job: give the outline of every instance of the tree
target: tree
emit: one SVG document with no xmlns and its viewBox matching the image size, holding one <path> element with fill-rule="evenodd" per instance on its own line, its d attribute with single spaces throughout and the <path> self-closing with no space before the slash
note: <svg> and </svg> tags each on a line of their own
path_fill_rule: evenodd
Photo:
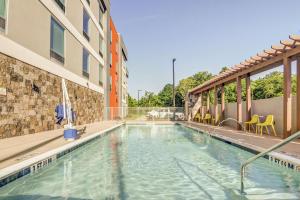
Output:
<svg viewBox="0 0 300 200">
<path fill-rule="evenodd" d="M 137 103 L 138 104 L 136 99 L 132 98 L 129 94 L 128 96 L 128 107 L 137 107 Z"/>
<path fill-rule="evenodd" d="M 252 81 L 251 88 L 252 92 L 252 96 L 254 100 L 258 99 L 262 99 L 275 97 L 283 95 L 283 72 L 273 72 L 257 80 Z M 206 72 L 199 72 L 194 75 L 181 80 L 176 88 L 175 101 L 176 107 L 183 107 L 185 98 L 188 91 L 193 88 L 197 86 L 202 84 L 213 77 L 212 73 Z M 173 106 L 173 84 L 166 84 L 161 91 L 157 94 L 150 92 L 146 92 L 145 96 L 140 99 L 140 107 L 169 107 Z M 236 102 L 237 98 L 236 91 L 236 83 L 231 83 L 224 86 L 225 92 L 225 102 Z M 242 79 L 242 99 L 246 101 L 246 83 L 245 79 Z M 136 100 L 130 96 L 128 98 L 130 107 L 137 107 L 137 100 Z M 296 94 L 296 77 L 297 76 L 293 75 L 292 80 L 292 88 L 293 94 Z M 210 94 L 210 102 L 213 103 L 214 101 L 214 95 L 212 91 Z M 223 67 L 220 73 L 221 73 L 229 69 L 227 67 Z M 219 99 L 221 95 L 220 89 L 218 92 Z"/>
<path fill-rule="evenodd" d="M 171 107 L 173 104 L 173 85 L 171 84 L 166 84 L 162 90 L 158 93 L 158 96 L 162 104 L 162 106 L 169 107 Z"/>
</svg>

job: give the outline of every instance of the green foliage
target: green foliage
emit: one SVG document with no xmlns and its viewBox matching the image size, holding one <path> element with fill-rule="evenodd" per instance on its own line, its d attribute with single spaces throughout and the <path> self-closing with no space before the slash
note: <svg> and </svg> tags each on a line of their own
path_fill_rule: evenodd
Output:
<svg viewBox="0 0 300 200">
<path fill-rule="evenodd" d="M 281 96 L 283 95 L 283 82 L 284 78 L 282 72 L 273 72 L 263 77 L 258 79 L 251 82 L 252 99 L 256 100 L 259 99 L 263 99 Z M 184 100 L 186 95 L 189 90 L 197 86 L 202 84 L 214 76 L 208 72 L 199 72 L 194 75 L 184 79 L 180 80 L 178 86 L 176 86 L 175 91 L 176 92 L 175 99 L 176 107 L 184 107 Z M 148 91 L 145 96 L 141 98 L 140 103 L 140 107 L 168 107 L 173 105 L 173 91 L 172 84 L 166 84 L 164 87 L 157 95 Z M 225 102 L 236 102 L 237 95 L 236 94 L 236 83 L 231 83 L 224 86 L 225 92 Z M 246 83 L 244 79 L 242 79 L 242 99 L 245 100 L 246 98 Z M 296 77 L 297 76 L 293 75 L 292 80 L 292 90 L 293 94 L 296 94 Z M 129 106 L 133 107 L 137 106 L 137 101 L 129 96 Z M 210 93 L 210 102 L 213 103 L 214 101 L 214 94 L 212 90 Z M 223 67 L 220 73 L 228 69 L 227 67 Z M 220 98 L 222 92 L 218 91 L 218 97 Z M 204 93 L 204 100 L 206 97 Z"/>
<path fill-rule="evenodd" d="M 158 93 L 158 96 L 161 101 L 163 106 L 170 107 L 173 105 L 173 85 L 171 84 L 166 84 L 163 89 L 163 90 Z"/>
<path fill-rule="evenodd" d="M 284 76 L 282 72 L 274 72 L 272 73 L 267 75 L 263 78 L 261 78 L 253 82 L 253 83 L 252 89 L 253 99 L 263 99 L 276 97 L 284 95 L 283 94 L 283 93 Z M 292 90 L 293 94 L 296 94 L 296 77 L 297 76 L 293 75 L 292 80 Z"/>
<path fill-rule="evenodd" d="M 128 106 L 131 107 L 137 107 L 137 100 L 133 98 L 129 95 L 128 96 Z"/>
</svg>

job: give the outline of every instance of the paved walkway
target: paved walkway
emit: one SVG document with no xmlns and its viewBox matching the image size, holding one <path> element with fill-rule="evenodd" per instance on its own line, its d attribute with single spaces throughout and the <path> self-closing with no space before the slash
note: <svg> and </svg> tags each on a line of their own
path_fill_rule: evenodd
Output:
<svg viewBox="0 0 300 200">
<path fill-rule="evenodd" d="M 262 151 L 269 148 L 274 145 L 277 144 L 283 140 L 277 137 L 266 135 L 261 136 L 254 133 L 252 133 L 241 131 L 227 127 L 217 127 L 205 124 L 198 123 L 194 122 L 182 122 L 185 124 L 190 126 L 199 128 L 200 129 L 205 131 L 212 132 L 220 136 L 228 138 L 238 142 L 238 143 L 250 148 L 261 152 Z M 276 152 L 293 157 L 299 159 L 300 159 L 300 140 L 298 139 L 282 147 L 275 151 Z"/>
<path fill-rule="evenodd" d="M 0 169 L 1 169 L 28 159 L 54 149 L 62 146 L 66 144 L 70 143 L 63 138 L 63 129 L 59 129 L 57 130 L 37 133 L 35 134 L 21 136 L 10 138 L 0 140 Z M 103 130 L 108 129 L 116 125 L 122 123 L 117 121 L 106 121 L 102 122 L 85 125 L 80 126 L 76 127 L 79 129 L 86 126 L 86 132 L 80 137 L 84 138 L 92 134 Z"/>
</svg>

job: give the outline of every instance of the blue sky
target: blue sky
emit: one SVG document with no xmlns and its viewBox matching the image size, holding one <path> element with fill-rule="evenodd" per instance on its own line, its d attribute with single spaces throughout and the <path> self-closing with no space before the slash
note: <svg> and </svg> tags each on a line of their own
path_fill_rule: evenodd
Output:
<svg viewBox="0 0 300 200">
<path fill-rule="evenodd" d="M 117 29 L 123 36 L 128 49 L 129 57 L 128 67 L 130 75 L 129 80 L 129 94 L 136 97 L 138 89 L 157 92 L 167 83 L 172 83 L 172 58 L 176 57 L 176 81 L 200 71 L 208 71 L 212 73 L 218 73 L 223 66 L 232 66 L 277 43 L 282 39 L 287 39 L 290 34 L 300 34 L 300 14 L 299 10 L 300 0 L 183 0 L 111 0 L 111 13 Z"/>
</svg>

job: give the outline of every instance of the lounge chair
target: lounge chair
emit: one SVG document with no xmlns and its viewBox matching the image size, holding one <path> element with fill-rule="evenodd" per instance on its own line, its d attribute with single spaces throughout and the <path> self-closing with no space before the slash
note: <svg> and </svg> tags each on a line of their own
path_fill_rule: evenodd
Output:
<svg viewBox="0 0 300 200">
<path fill-rule="evenodd" d="M 210 123 L 211 121 L 211 114 L 207 113 L 203 119 L 202 118 L 203 122 L 205 122 Z"/>
<path fill-rule="evenodd" d="M 201 121 L 201 117 L 200 113 L 197 113 L 194 118 L 194 119 L 196 122 L 200 122 Z"/>
<path fill-rule="evenodd" d="M 274 126 L 274 116 L 272 115 L 267 115 L 265 122 L 261 123 L 257 123 L 256 127 L 257 125 L 256 134 L 259 128 L 260 129 L 261 137 L 263 133 L 263 130 L 264 126 L 269 134 L 269 130 L 268 127 L 270 126 L 272 129 L 275 136 L 277 136 Z"/>
<path fill-rule="evenodd" d="M 249 127 L 249 133 L 251 130 L 251 126 L 253 130 L 255 132 L 256 132 L 256 128 L 255 130 L 254 125 L 258 124 L 259 122 L 260 124 L 259 117 L 258 115 L 254 115 L 252 116 L 250 121 L 244 122 L 245 126 L 245 132 L 246 130 L 247 124 Z"/>
<path fill-rule="evenodd" d="M 215 120 L 214 116 L 213 118 L 212 116 L 212 123 L 213 125 L 217 125 L 218 122 L 219 124 L 220 119 L 220 115 L 217 115 Z"/>
</svg>

